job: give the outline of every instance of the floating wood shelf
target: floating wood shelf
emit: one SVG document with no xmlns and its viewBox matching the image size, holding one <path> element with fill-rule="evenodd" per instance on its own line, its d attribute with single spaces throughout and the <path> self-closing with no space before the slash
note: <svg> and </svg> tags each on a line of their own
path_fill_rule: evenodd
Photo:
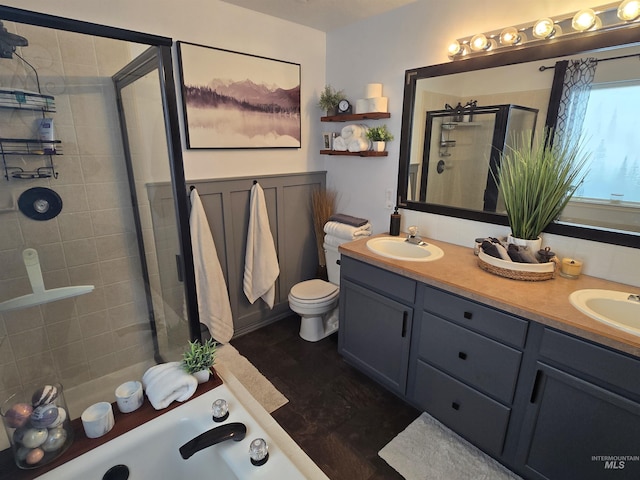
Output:
<svg viewBox="0 0 640 480">
<path fill-rule="evenodd" d="M 390 118 L 390 112 L 370 112 L 372 113 L 354 114 L 345 114 L 329 116 L 321 117 L 321 122 L 343 122 L 359 120 L 375 120 L 379 119 Z"/>
<path fill-rule="evenodd" d="M 347 156 L 374 157 L 378 157 L 389 156 L 387 151 L 380 152 L 376 151 L 371 151 L 351 152 L 347 151 L 325 150 L 320 150 L 321 155 L 322 154 L 328 155 Z"/>
</svg>

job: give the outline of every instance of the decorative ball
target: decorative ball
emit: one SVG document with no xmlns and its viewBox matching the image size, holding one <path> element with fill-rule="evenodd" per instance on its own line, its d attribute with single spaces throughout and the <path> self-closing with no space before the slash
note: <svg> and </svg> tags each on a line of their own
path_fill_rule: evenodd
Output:
<svg viewBox="0 0 640 480">
<path fill-rule="evenodd" d="M 56 428 L 63 424 L 67 417 L 67 413 L 65 409 L 61 407 L 58 407 L 58 415 L 55 421 L 48 426 L 47 428 L 51 429 Z"/>
<path fill-rule="evenodd" d="M 46 440 L 48 436 L 48 430 L 45 428 L 29 428 L 25 429 L 19 429 L 14 432 L 14 442 L 19 443 L 28 448 L 34 448 L 38 447 L 43 444 Z"/>
<path fill-rule="evenodd" d="M 31 450 L 31 449 L 24 447 L 19 447 L 16 452 L 15 455 L 16 459 L 20 461 L 25 461 L 27 456 Z"/>
<path fill-rule="evenodd" d="M 31 415 L 31 424 L 36 428 L 42 428 L 47 427 L 53 423 L 57 420 L 59 414 L 58 407 L 53 404 L 45 404 L 47 405 L 42 405 L 34 409 Z"/>
<path fill-rule="evenodd" d="M 31 405 L 24 403 L 17 403 L 8 410 L 5 415 L 5 421 L 8 426 L 12 428 L 18 428 L 24 426 L 30 417 L 33 411 L 33 409 Z"/>
<path fill-rule="evenodd" d="M 57 428 L 49 430 L 49 434 L 45 442 L 40 447 L 46 452 L 52 452 L 57 450 L 61 448 L 64 444 L 67 438 L 67 431 L 63 428 Z"/>
<path fill-rule="evenodd" d="M 30 465 L 34 465 L 42 460 L 45 454 L 43 450 L 40 448 L 35 448 L 29 452 L 26 457 L 26 463 Z"/>
<path fill-rule="evenodd" d="M 32 404 L 34 408 L 39 406 L 44 405 L 51 403 L 56 399 L 58 395 L 58 391 L 57 387 L 50 385 L 45 385 L 35 391 L 32 397 Z"/>
</svg>

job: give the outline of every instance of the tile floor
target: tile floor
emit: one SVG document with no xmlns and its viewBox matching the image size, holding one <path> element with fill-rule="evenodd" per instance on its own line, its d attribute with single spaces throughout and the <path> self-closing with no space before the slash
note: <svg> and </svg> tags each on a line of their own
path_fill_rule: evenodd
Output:
<svg viewBox="0 0 640 480">
<path fill-rule="evenodd" d="M 378 451 L 419 416 L 419 412 L 346 363 L 337 351 L 337 334 L 315 343 L 303 341 L 298 334 L 300 321 L 298 316 L 294 315 L 233 340 L 231 344 L 255 365 L 290 401 L 271 414 L 331 480 L 391 480 L 403 478 L 377 455 Z"/>
</svg>

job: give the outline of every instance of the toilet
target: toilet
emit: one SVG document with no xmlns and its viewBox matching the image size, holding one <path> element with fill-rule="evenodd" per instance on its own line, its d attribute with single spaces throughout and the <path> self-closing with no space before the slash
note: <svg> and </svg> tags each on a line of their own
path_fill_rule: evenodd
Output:
<svg viewBox="0 0 640 480">
<path fill-rule="evenodd" d="M 338 308 L 340 271 L 339 262 L 340 255 L 337 247 L 325 244 L 323 246 L 325 252 L 328 276 L 329 282 L 319 279 L 314 279 L 301 282 L 291 288 L 288 298 L 290 308 L 301 317 L 300 337 L 311 342 L 319 341 L 338 330 Z"/>
</svg>

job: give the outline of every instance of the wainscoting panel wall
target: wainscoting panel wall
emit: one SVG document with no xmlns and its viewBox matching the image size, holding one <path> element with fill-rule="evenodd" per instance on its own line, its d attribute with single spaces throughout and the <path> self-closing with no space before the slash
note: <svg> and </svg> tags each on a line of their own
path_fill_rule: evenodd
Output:
<svg viewBox="0 0 640 480">
<path fill-rule="evenodd" d="M 187 183 L 196 188 L 202 201 L 213 236 L 221 266 L 227 283 L 234 321 L 235 336 L 254 330 L 290 314 L 287 298 L 290 288 L 300 281 L 315 278 L 318 262 L 312 216 L 311 196 L 314 189 L 324 189 L 326 184 L 326 172 L 307 172 L 306 173 L 252 177 L 198 180 Z M 276 282 L 276 297 L 272 311 L 261 299 L 250 305 L 243 291 L 244 260 L 249 217 L 250 193 L 254 179 L 259 182 L 264 191 L 271 231 L 274 239 L 280 267 L 280 275 Z M 174 221 L 159 214 L 174 210 L 162 204 L 172 201 L 168 184 L 154 184 L 148 186 L 153 222 L 163 224 Z M 160 277 L 176 278 L 175 273 L 164 275 Z"/>
</svg>

